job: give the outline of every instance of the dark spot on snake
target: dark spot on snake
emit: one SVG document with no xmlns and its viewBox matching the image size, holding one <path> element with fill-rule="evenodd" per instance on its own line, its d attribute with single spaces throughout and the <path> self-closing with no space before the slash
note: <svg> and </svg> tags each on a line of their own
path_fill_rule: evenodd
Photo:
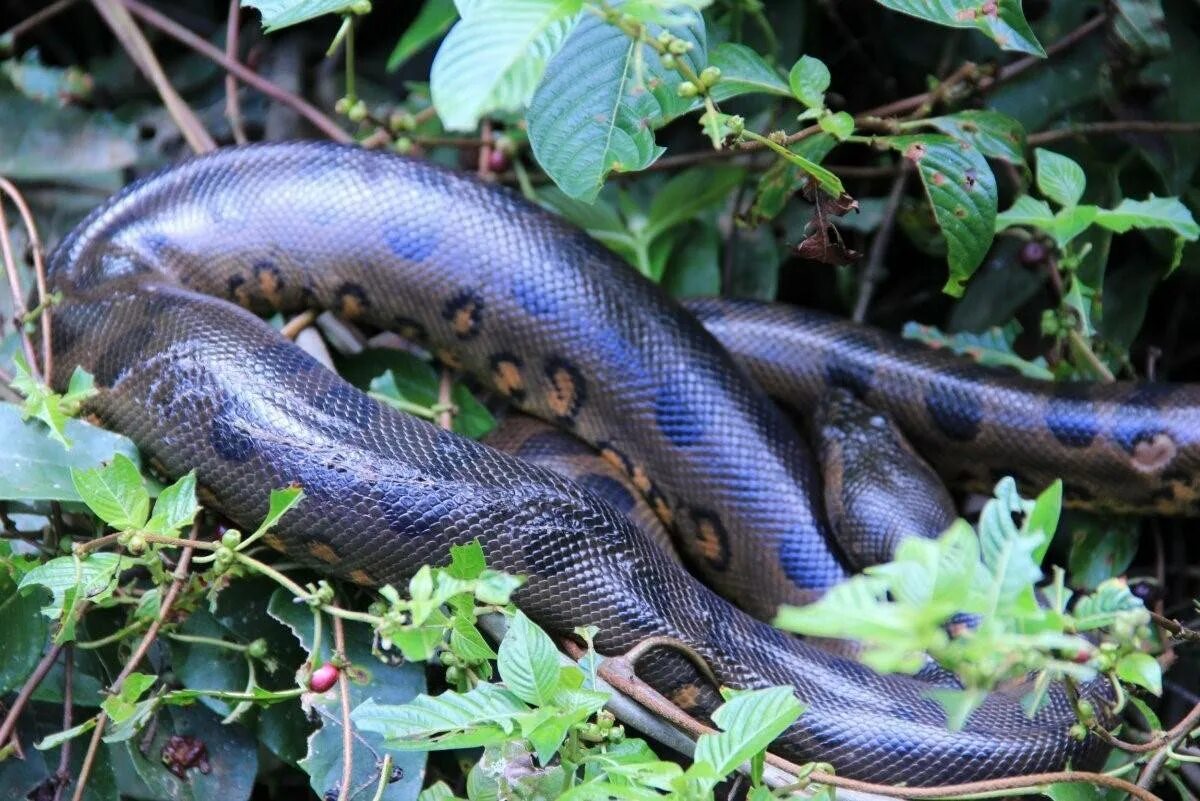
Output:
<svg viewBox="0 0 1200 801">
<path fill-rule="evenodd" d="M 244 287 L 246 283 L 246 276 L 239 274 L 233 274 L 227 279 L 226 288 L 227 296 L 232 300 L 242 305 L 247 303 L 248 297 Z"/>
<path fill-rule="evenodd" d="M 660 388 L 655 398 L 654 407 L 656 421 L 663 434 L 677 447 L 689 447 L 698 444 L 704 436 L 703 423 L 693 406 L 688 393 L 689 387 L 674 383 L 668 383 Z"/>
<path fill-rule="evenodd" d="M 446 302 L 442 312 L 443 318 L 448 321 L 455 336 L 461 340 L 470 339 L 478 335 L 482 323 L 485 304 L 481 297 L 476 293 L 470 290 L 463 290 L 455 295 Z"/>
<path fill-rule="evenodd" d="M 948 438 L 958 441 L 972 441 L 979 433 L 983 415 L 983 410 L 978 396 L 975 390 L 966 385 L 947 381 L 934 381 L 927 389 L 924 398 L 926 409 L 932 420 L 941 432 Z"/>
<path fill-rule="evenodd" d="M 719 519 L 715 514 L 704 510 L 692 509 L 690 513 L 694 527 L 690 550 L 697 555 L 713 570 L 723 571 L 728 568 L 731 557 L 731 551 L 728 533 Z"/>
<path fill-rule="evenodd" d="M 848 357 L 839 352 L 831 354 L 825 365 L 825 372 L 827 380 L 831 385 L 848 389 L 861 398 L 870 390 L 873 370 L 869 365 L 852 357 Z"/>
<path fill-rule="evenodd" d="M 263 259 L 253 263 L 252 271 L 258 290 L 271 305 L 276 307 L 280 305 L 281 293 L 286 286 L 281 269 L 272 261 Z"/>
<path fill-rule="evenodd" d="M 560 357 L 550 357 L 545 364 L 545 375 L 550 384 L 546 399 L 547 405 L 560 423 L 569 426 L 574 425 L 574 420 L 587 398 L 587 384 L 580 371 L 571 363 Z"/>
<path fill-rule="evenodd" d="M 156 256 L 162 255 L 170 245 L 170 238 L 164 234 L 158 233 L 151 233 L 144 236 L 141 241 L 143 247 L 152 254 Z"/>
<path fill-rule="evenodd" d="M 518 403 L 522 402 L 526 396 L 526 392 L 522 370 L 524 365 L 520 358 L 510 352 L 500 352 L 492 355 L 489 360 L 489 365 L 493 383 L 498 391 Z"/>
<path fill-rule="evenodd" d="M 610 476 L 594 473 L 590 473 L 575 477 L 576 483 L 595 494 L 615 507 L 623 513 L 628 514 L 634 507 L 635 499 L 624 484 Z"/>
<path fill-rule="evenodd" d="M 398 257 L 410 262 L 422 262 L 431 254 L 438 244 L 438 238 L 431 232 L 419 231 L 398 227 L 384 231 L 384 237 L 385 241 L 392 253 Z"/>
<path fill-rule="evenodd" d="M 1088 447 L 1099 433 L 1099 424 L 1096 418 L 1094 405 L 1088 401 L 1064 399 L 1055 397 L 1049 400 L 1045 415 L 1046 425 L 1057 440 L 1065 446 L 1077 448 Z"/>
<path fill-rule="evenodd" d="M 531 315 L 539 317 L 551 315 L 557 312 L 559 308 L 559 304 L 556 298 L 544 290 L 541 283 L 513 276 L 511 286 L 511 295 L 523 309 Z"/>
<path fill-rule="evenodd" d="M 366 291 L 361 285 L 350 282 L 344 282 L 337 290 L 339 309 L 342 316 L 352 320 L 362 315 L 366 308 L 370 306 Z"/>
<path fill-rule="evenodd" d="M 249 411 L 242 402 L 234 398 L 226 398 L 222 402 L 211 423 L 209 441 L 215 452 L 224 460 L 240 463 L 248 461 L 255 452 L 255 444 L 252 436 L 246 429 L 244 422 L 249 415 Z"/>
<path fill-rule="evenodd" d="M 393 329 L 398 335 L 411 342 L 421 344 L 428 340 L 427 330 L 420 322 L 408 317 L 399 316 L 393 319 Z"/>
</svg>

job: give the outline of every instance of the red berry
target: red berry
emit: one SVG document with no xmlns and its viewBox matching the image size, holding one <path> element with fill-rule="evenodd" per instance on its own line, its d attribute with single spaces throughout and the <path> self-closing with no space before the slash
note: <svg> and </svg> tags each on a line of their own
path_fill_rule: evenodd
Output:
<svg viewBox="0 0 1200 801">
<path fill-rule="evenodd" d="M 488 154 L 487 163 L 487 167 L 490 172 L 497 173 L 502 173 L 508 170 L 510 165 L 510 161 L 509 157 L 505 152 L 498 148 L 492 148 Z"/>
<path fill-rule="evenodd" d="M 1073 657 L 1073 661 L 1078 664 L 1085 664 L 1090 660 L 1091 656 L 1089 649 L 1083 648 L 1079 648 Z"/>
<path fill-rule="evenodd" d="M 309 681 L 309 687 L 313 692 L 323 693 L 331 689 L 338 679 L 339 673 L 338 668 L 331 663 L 327 662 L 313 672 Z"/>
</svg>

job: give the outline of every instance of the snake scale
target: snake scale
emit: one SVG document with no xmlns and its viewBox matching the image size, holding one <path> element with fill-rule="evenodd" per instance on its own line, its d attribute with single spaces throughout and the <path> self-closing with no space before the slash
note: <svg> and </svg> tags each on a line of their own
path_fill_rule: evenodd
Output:
<svg viewBox="0 0 1200 801">
<path fill-rule="evenodd" d="M 62 386 L 77 363 L 94 374 L 99 390 L 87 410 L 131 439 L 168 475 L 192 470 L 214 505 L 243 527 L 261 521 L 270 489 L 299 483 L 307 496 L 279 525 L 272 544 L 306 562 L 365 585 L 402 581 L 423 563 L 444 563 L 450 546 L 478 538 L 493 566 L 529 577 L 516 600 L 531 617 L 557 634 L 597 625 L 597 649 L 615 654 L 654 634 L 679 638 L 704 656 L 721 682 L 742 689 L 789 683 L 808 709 L 774 746 L 792 759 L 831 761 L 843 775 L 919 785 L 1096 764 L 1105 750 L 1096 740 L 1068 737 L 1071 709 L 1060 696 L 1029 720 L 1013 696 L 995 693 L 955 732 L 916 678 L 876 674 L 760 623 L 780 601 L 804 600 L 846 574 L 820 513 L 820 487 L 809 451 L 785 416 L 698 321 L 703 320 L 775 394 L 802 404 L 818 387 L 842 383 L 891 413 L 920 444 L 933 445 L 954 467 L 1030 468 L 1026 475 L 1079 474 L 1085 488 L 1138 508 L 1193 507 L 1200 405 L 1191 390 L 1154 385 L 1054 387 L 1000 377 L 946 356 L 900 346 L 846 324 L 767 306 L 702 301 L 688 312 L 581 231 L 508 192 L 423 162 L 327 143 L 291 143 L 220 150 L 135 182 L 90 215 L 50 256 L 50 282 L 64 297 L 54 312 L 54 384 Z M 378 404 L 324 368 L 252 313 L 327 308 L 368 327 L 397 331 L 506 396 L 514 405 L 586 439 L 619 468 L 678 534 L 689 563 L 713 586 L 745 607 L 741 612 L 683 569 L 598 495 L 554 473 Z M 654 652 L 639 662 L 639 674 L 675 698 L 689 675 L 676 654 Z"/>
</svg>

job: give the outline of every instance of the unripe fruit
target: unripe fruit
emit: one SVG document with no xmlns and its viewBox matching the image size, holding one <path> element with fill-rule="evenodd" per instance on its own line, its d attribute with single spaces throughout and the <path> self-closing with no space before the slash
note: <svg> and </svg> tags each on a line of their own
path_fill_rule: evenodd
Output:
<svg viewBox="0 0 1200 801">
<path fill-rule="evenodd" d="M 347 112 L 347 117 L 354 122 L 360 122 L 366 118 L 368 111 L 365 101 L 359 99 Z"/>
<path fill-rule="evenodd" d="M 680 83 L 677 89 L 678 95 L 683 98 L 688 98 L 695 97 L 699 92 L 698 87 L 693 83 L 689 81 L 685 81 Z"/>
<path fill-rule="evenodd" d="M 265 639 L 259 638 L 250 643 L 247 647 L 247 653 L 250 657 L 261 660 L 266 657 L 269 651 L 269 646 Z"/>
<path fill-rule="evenodd" d="M 326 663 L 313 672 L 309 680 L 309 687 L 313 692 L 323 693 L 332 688 L 337 681 L 339 676 L 339 669 L 330 662 Z"/>
<path fill-rule="evenodd" d="M 701 83 L 706 87 L 710 87 L 716 83 L 721 77 L 721 72 L 719 68 L 714 66 L 710 66 L 703 69 L 699 76 Z"/>
<path fill-rule="evenodd" d="M 241 542 L 241 533 L 235 529 L 228 529 L 221 536 L 221 545 L 230 549 L 235 549 Z"/>
</svg>

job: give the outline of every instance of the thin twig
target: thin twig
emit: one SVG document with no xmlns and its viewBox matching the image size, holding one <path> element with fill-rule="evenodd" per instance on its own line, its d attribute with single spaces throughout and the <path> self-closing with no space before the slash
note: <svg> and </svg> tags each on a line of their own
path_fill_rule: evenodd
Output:
<svg viewBox="0 0 1200 801">
<path fill-rule="evenodd" d="M 151 26 L 174 38 L 234 74 L 239 80 L 270 98 L 295 110 L 317 129 L 334 141 L 349 143 L 354 139 L 317 108 L 293 93 L 286 90 L 233 59 L 228 58 L 222 51 L 164 15 L 136 0 L 119 0 L 130 12 Z"/>
<path fill-rule="evenodd" d="M 152 84 L 192 150 L 198 153 L 208 152 L 216 148 L 216 144 L 199 119 L 174 88 L 149 44 L 121 0 L 93 0 L 93 4 L 137 67 Z"/>
<path fill-rule="evenodd" d="M 442 410 L 438 417 L 438 424 L 443 428 L 448 430 L 452 429 L 454 412 L 452 393 L 453 383 L 453 374 L 448 368 L 443 367 L 440 378 L 438 402 Z"/>
<path fill-rule="evenodd" d="M 62 731 L 69 731 L 73 725 L 73 704 L 74 648 L 68 643 L 64 651 L 64 674 Z M 68 738 L 61 744 L 59 764 L 55 776 L 55 786 L 53 801 L 59 801 L 65 788 L 70 784 L 71 775 L 69 771 L 73 738 Z"/>
<path fill-rule="evenodd" d="M 284 324 L 280 330 L 280 334 L 290 340 L 295 340 L 300 333 L 314 322 L 317 316 L 316 312 L 310 309 L 306 309 L 290 319 Z"/>
<path fill-rule="evenodd" d="M 3 212 L 3 204 L 0 202 L 0 249 L 9 283 L 15 317 L 15 323 L 31 375 L 40 380 L 41 375 L 33 344 L 26 330 L 24 322 L 28 313 L 24 291 L 21 285 L 8 229 L 7 215 Z"/>
<path fill-rule="evenodd" d="M 348 672 L 343 664 L 338 671 L 338 681 L 341 711 L 342 741 L 342 769 L 341 782 L 337 797 L 338 801 L 348 801 L 353 767 L 353 744 Z M 335 651 L 335 658 L 344 662 L 346 658 L 345 638 L 343 621 L 338 616 L 332 616 Z"/>
<path fill-rule="evenodd" d="M 13 42 L 30 30 L 40 25 L 65 10 L 79 0 L 59 0 L 37 11 L 8 29 L 1 35 L 0 39 L 7 39 Z"/>
<path fill-rule="evenodd" d="M 1200 121 L 1118 120 L 1075 124 L 1064 128 L 1048 130 L 1031 134 L 1027 137 L 1028 145 L 1035 146 L 1078 136 L 1132 133 L 1171 134 L 1183 135 L 1200 133 Z"/>
<path fill-rule="evenodd" d="M 64 645 L 55 643 L 43 657 L 28 677 L 10 706 L 4 719 L 0 726 L 0 748 L 7 747 L 13 737 L 18 718 L 34 692 L 48 673 L 57 659 Z"/>
<path fill-rule="evenodd" d="M 1173 747 L 1188 737 L 1193 730 L 1200 726 L 1200 704 L 1196 704 L 1180 722 L 1170 730 L 1151 742 L 1159 745 L 1158 749 L 1146 764 L 1138 778 L 1137 785 L 1142 788 L 1148 788 L 1153 785 L 1162 767 L 1171 754 Z"/>
<path fill-rule="evenodd" d="M 862 274 L 858 292 L 852 315 L 854 322 L 863 323 L 875 289 L 883 277 L 885 270 L 883 265 L 910 170 L 908 159 L 901 159 L 896 171 L 896 176 L 884 207 L 878 229 L 871 246 L 871 252 Z"/>
<path fill-rule="evenodd" d="M 31 211 L 23 196 L 14 184 L 0 175 L 0 188 L 11 200 L 18 210 L 25 228 L 32 257 L 40 311 L 40 320 L 42 340 L 42 356 L 41 371 L 47 381 L 52 380 L 53 374 L 51 331 L 51 314 L 48 287 L 41 240 Z"/>
<path fill-rule="evenodd" d="M 230 125 L 232 134 L 236 143 L 244 144 L 248 141 L 242 120 L 237 79 L 231 72 L 226 71 L 225 80 L 225 90 L 226 94 L 225 113 Z M 237 61 L 240 23 L 240 0 L 230 0 L 226 29 L 225 57 L 232 61 Z"/>
<path fill-rule="evenodd" d="M 1161 628 L 1167 631 L 1175 637 L 1184 640 L 1194 642 L 1200 642 L 1200 632 L 1186 627 L 1177 620 L 1173 619 L 1152 611 L 1150 614 L 1153 621 Z"/>
<path fill-rule="evenodd" d="M 119 693 L 123 683 L 140 663 L 157 637 L 186 581 L 194 549 L 191 544 L 183 548 L 170 585 L 164 597 L 158 614 L 110 687 L 111 693 Z M 97 717 L 96 722 L 80 772 L 72 801 L 81 801 L 101 740 L 108 718 L 107 713 L 102 710 Z M 194 544 L 199 534 L 201 524 L 198 520 L 192 527 L 188 540 Z"/>
</svg>

